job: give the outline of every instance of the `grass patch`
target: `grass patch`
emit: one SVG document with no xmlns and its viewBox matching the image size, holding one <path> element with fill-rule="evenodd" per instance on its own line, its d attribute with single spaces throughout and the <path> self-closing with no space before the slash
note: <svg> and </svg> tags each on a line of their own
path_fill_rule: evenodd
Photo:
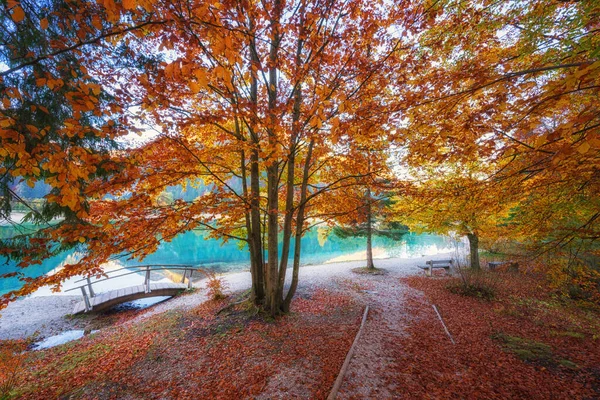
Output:
<svg viewBox="0 0 600 400">
<path fill-rule="evenodd" d="M 552 351 L 550 346 L 546 344 L 523 338 L 516 336 L 512 336 L 501 333 L 493 335 L 493 338 L 499 341 L 503 349 L 514 354 L 522 361 L 543 364 L 552 364 L 554 359 Z"/>
<path fill-rule="evenodd" d="M 383 275 L 387 274 L 388 271 L 384 269 L 378 268 L 358 267 L 360 268 L 356 268 L 352 269 L 352 273 L 371 275 Z"/>
<path fill-rule="evenodd" d="M 585 339 L 585 334 L 579 332 L 569 331 L 561 331 L 551 330 L 551 332 L 550 332 L 553 336 L 566 337 L 574 338 L 579 339 Z"/>
<path fill-rule="evenodd" d="M 575 363 L 565 358 L 557 358 L 554 354 L 550 346 L 544 343 L 516 336 L 512 336 L 502 333 L 494 334 L 492 339 L 499 341 L 503 349 L 514 354 L 521 360 L 525 362 L 545 366 L 556 367 L 560 366 L 569 369 L 577 369 L 580 367 Z"/>
<path fill-rule="evenodd" d="M 563 367 L 570 369 L 579 369 L 579 366 L 575 363 L 569 360 L 565 359 L 560 359 L 558 363 Z"/>
<path fill-rule="evenodd" d="M 484 250 L 479 252 L 479 255 L 480 259 L 484 259 L 487 261 L 508 261 L 515 257 L 513 256 L 515 255 L 511 254 L 497 252 L 493 252 Z"/>
</svg>

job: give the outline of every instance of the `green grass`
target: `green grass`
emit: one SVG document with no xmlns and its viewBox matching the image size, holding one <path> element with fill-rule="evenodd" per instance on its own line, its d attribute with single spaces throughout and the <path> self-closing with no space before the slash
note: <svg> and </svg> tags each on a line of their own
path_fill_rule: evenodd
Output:
<svg viewBox="0 0 600 400">
<path fill-rule="evenodd" d="M 510 352 L 524 362 L 554 367 L 561 366 L 570 369 L 576 369 L 580 366 L 569 360 L 561 358 L 557 358 L 554 354 L 551 347 L 547 344 L 516 336 L 513 336 L 502 333 L 493 334 L 493 339 L 497 340 L 501 345 L 504 351 Z"/>
<path fill-rule="evenodd" d="M 561 331 L 551 330 L 551 334 L 555 336 L 564 337 L 569 337 L 579 339 L 585 339 L 585 334 L 579 332 L 571 331 Z"/>
<path fill-rule="evenodd" d="M 494 335 L 494 339 L 498 340 L 501 344 L 504 350 L 508 351 L 514 354 L 523 361 L 529 362 L 548 363 L 553 360 L 553 355 L 550 346 L 541 342 L 537 342 L 516 336 L 512 336 L 501 333 Z"/>
</svg>

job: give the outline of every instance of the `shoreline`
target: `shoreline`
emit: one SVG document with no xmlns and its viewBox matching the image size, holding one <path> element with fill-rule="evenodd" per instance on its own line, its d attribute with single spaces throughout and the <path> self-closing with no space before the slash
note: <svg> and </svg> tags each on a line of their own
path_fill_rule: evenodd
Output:
<svg viewBox="0 0 600 400">
<path fill-rule="evenodd" d="M 31 295 L 9 304 L 7 308 L 0 311 L 0 340 L 11 339 L 24 339 L 37 333 L 37 339 L 41 339 L 74 329 L 89 329 L 95 314 L 90 314 L 90 318 L 64 318 L 72 312 L 75 305 L 81 300 L 81 296 L 74 296 L 56 293 L 51 295 L 43 296 Z M 351 269 L 364 266 L 364 260 L 308 265 L 300 267 L 297 294 L 314 286 L 328 286 L 336 279 L 352 279 L 355 275 Z M 145 309 L 133 321 L 143 320 L 152 315 L 179 308 L 191 308 L 208 300 L 206 293 L 206 277 L 193 283 L 193 287 L 197 289 L 195 293 L 175 297 Z M 377 259 L 375 263 L 376 267 L 385 269 L 394 275 L 401 276 L 413 275 L 421 271 L 417 266 L 427 259 L 441 259 L 455 254 L 452 253 L 440 253 L 440 254 L 415 258 L 395 258 Z M 249 289 L 251 284 L 251 276 L 249 270 L 240 272 L 227 272 L 219 275 L 226 285 L 226 293 L 231 294 Z M 290 283 L 292 274 L 286 274 L 286 285 Z"/>
</svg>

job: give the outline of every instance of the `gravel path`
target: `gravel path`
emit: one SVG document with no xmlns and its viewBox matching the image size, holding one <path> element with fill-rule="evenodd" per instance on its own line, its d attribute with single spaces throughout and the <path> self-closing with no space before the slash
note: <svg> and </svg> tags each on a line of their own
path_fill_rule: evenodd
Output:
<svg viewBox="0 0 600 400">
<path fill-rule="evenodd" d="M 404 329 L 411 316 L 407 314 L 404 304 L 407 296 L 419 296 L 419 293 L 400 282 L 399 278 L 415 273 L 413 269 L 403 263 L 386 268 L 388 273 L 384 275 L 355 275 L 353 281 L 355 286 L 363 288 L 363 301 L 370 306 L 369 315 L 337 396 L 338 399 L 388 399 L 397 398 L 397 382 L 393 375 L 395 359 L 392 354 L 393 343 L 398 343 L 405 334 Z"/>
<path fill-rule="evenodd" d="M 361 276 L 350 272 L 354 268 L 364 266 L 365 261 L 357 261 L 301 267 L 300 271 L 298 292 L 317 286 L 336 286 L 341 282 L 372 282 L 380 295 L 369 295 L 368 301 L 374 305 L 372 314 L 365 332 L 365 337 L 374 336 L 379 324 L 383 323 L 393 327 L 394 313 L 401 313 L 402 294 L 406 290 L 393 278 L 418 273 L 417 263 L 423 263 L 422 259 L 384 259 L 376 261 L 376 267 L 388 269 L 390 275 L 380 276 Z M 54 296 L 30 297 L 16 301 L 0 312 L 0 339 L 10 339 L 25 338 L 37 333 L 41 339 L 71 329 L 88 329 L 89 321 L 85 318 L 64 318 L 73 311 L 75 304 L 80 300 L 80 296 Z M 204 280 L 194 284 L 199 290 L 192 294 L 179 296 L 151 307 L 137 317 L 135 321 L 175 308 L 191 308 L 207 300 Z M 250 272 L 223 274 L 229 292 L 236 292 L 246 290 L 250 287 Z M 428 256 L 427 259 L 448 258 L 449 254 L 441 254 L 436 256 Z M 289 269 L 288 278 L 292 275 Z"/>
</svg>

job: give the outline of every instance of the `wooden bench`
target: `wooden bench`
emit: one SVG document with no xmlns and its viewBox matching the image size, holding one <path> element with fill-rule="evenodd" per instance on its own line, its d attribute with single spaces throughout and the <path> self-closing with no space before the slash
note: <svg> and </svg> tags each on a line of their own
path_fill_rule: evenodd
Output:
<svg viewBox="0 0 600 400">
<path fill-rule="evenodd" d="M 491 272 L 492 271 L 496 270 L 499 266 L 507 265 L 507 270 L 510 272 L 518 272 L 519 265 L 518 262 L 510 261 L 496 261 L 494 262 L 488 262 L 488 268 Z"/>
<path fill-rule="evenodd" d="M 490 271 L 494 271 L 497 268 L 504 264 L 506 262 L 498 261 L 496 262 L 488 262 L 488 268 Z"/>
<path fill-rule="evenodd" d="M 432 276 L 432 270 L 438 268 L 443 268 L 446 272 L 446 274 L 450 274 L 450 269 L 453 265 L 453 261 L 452 259 L 449 259 L 445 260 L 431 260 L 427 261 L 425 266 L 423 266 L 419 265 L 418 267 L 425 270 L 427 276 Z"/>
</svg>

